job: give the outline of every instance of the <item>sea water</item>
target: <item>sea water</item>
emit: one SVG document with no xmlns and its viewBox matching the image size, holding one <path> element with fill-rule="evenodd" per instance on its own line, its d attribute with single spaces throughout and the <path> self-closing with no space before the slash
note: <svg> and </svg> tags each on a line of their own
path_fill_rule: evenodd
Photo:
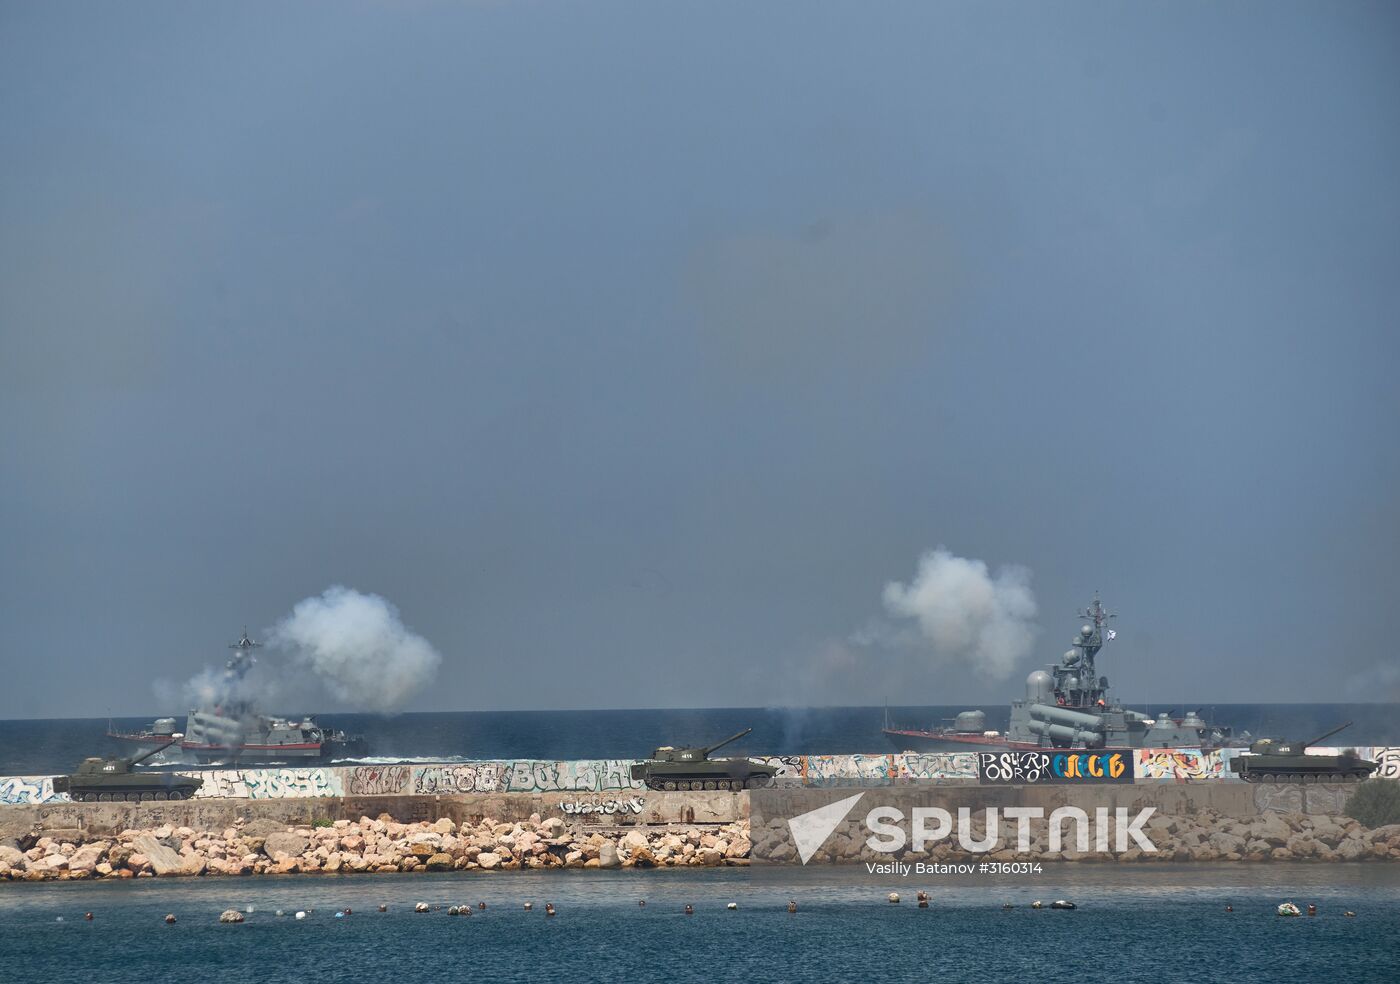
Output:
<svg viewBox="0 0 1400 984">
<path fill-rule="evenodd" d="M 469 873 L 0 885 L 0 979 L 4 981 L 82 982 L 218 981 L 222 984 L 418 981 L 760 981 L 1115 982 L 1392 982 L 1400 978 L 1400 872 L 1390 865 L 1279 865 L 1053 866 L 1036 879 L 872 880 L 858 867 L 765 872 L 739 869 Z M 1317 917 L 1279 918 L 1275 908 L 1283 900 L 1318 904 Z M 220 911 L 252 908 L 242 925 L 219 924 Z M 1074 900 L 1074 911 L 1029 908 L 1030 901 Z M 933 895 L 929 909 L 916 908 L 915 892 L 922 887 Z M 447 905 L 471 904 L 470 917 L 446 915 Z M 438 907 L 423 915 L 412 910 L 419 901 Z M 902 893 L 899 905 L 885 901 L 891 890 Z"/>
</svg>

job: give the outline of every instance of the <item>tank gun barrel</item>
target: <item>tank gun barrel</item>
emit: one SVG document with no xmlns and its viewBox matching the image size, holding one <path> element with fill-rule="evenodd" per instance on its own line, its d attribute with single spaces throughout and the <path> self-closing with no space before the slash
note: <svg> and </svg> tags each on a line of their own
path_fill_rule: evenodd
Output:
<svg viewBox="0 0 1400 984">
<path fill-rule="evenodd" d="M 1342 725 L 1327 732 L 1322 735 L 1317 737 L 1306 743 L 1304 747 L 1311 747 L 1319 744 L 1324 740 L 1351 726 L 1354 723 L 1350 721 Z"/>
<path fill-rule="evenodd" d="M 135 765 L 160 752 L 174 744 L 182 738 L 182 735 L 174 735 L 167 742 L 140 753 L 132 757 L 127 760 L 128 765 Z"/>
<path fill-rule="evenodd" d="M 735 741 L 751 733 L 754 728 L 750 727 L 739 732 L 715 744 L 705 748 L 704 753 L 707 755 L 722 747 Z"/>
</svg>

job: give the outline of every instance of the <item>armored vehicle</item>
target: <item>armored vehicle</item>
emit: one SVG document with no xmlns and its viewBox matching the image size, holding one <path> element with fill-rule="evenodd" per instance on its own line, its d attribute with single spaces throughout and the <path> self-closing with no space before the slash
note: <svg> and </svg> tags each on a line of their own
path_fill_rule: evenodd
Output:
<svg viewBox="0 0 1400 984">
<path fill-rule="evenodd" d="M 89 757 L 82 762 L 74 774 L 52 779 L 55 793 L 69 793 L 73 801 L 96 802 L 122 801 L 179 800 L 188 798 L 203 785 L 203 779 L 171 773 L 133 770 L 134 766 L 177 742 L 182 737 L 176 733 L 166 743 L 129 758 L 111 758 Z"/>
<path fill-rule="evenodd" d="M 663 746 L 654 750 L 650 759 L 632 766 L 631 773 L 633 779 L 643 781 L 648 788 L 655 790 L 739 790 L 769 784 L 777 771 L 776 767 L 752 762 L 746 758 L 710 759 L 710 753 L 751 733 L 753 729 L 748 728 L 713 745 L 705 747 L 681 747 Z"/>
<path fill-rule="evenodd" d="M 1236 757 L 1231 762 L 1232 769 L 1246 782 L 1340 782 L 1365 780 L 1378 768 L 1377 763 L 1361 758 L 1352 748 L 1335 755 L 1308 755 L 1306 749 L 1351 726 L 1349 722 L 1307 742 L 1275 742 L 1269 739 L 1254 741 L 1249 748 L 1249 754 Z"/>
</svg>

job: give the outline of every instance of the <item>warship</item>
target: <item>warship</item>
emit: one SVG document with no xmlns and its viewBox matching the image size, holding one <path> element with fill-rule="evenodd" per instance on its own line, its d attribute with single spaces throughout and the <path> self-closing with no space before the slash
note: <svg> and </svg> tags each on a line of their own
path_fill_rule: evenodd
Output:
<svg viewBox="0 0 1400 984">
<path fill-rule="evenodd" d="M 253 651 L 263 645 L 252 640 L 245 629 L 238 642 L 229 645 L 234 655 L 227 661 L 221 684 L 208 706 L 191 709 L 178 747 L 183 753 L 203 763 L 224 762 L 259 762 L 324 761 L 338 758 L 362 756 L 368 751 L 364 738 L 348 736 L 344 731 L 325 728 L 309 716 L 292 719 L 261 714 L 240 693 L 240 682 L 256 661 Z M 176 718 L 158 718 L 151 727 L 135 733 L 122 733 L 109 726 L 107 738 L 124 742 L 168 746 L 176 732 Z"/>
<path fill-rule="evenodd" d="M 1107 624 L 1117 615 L 1105 610 L 1097 594 L 1091 605 L 1077 614 L 1083 623 L 1071 643 L 1072 648 L 1046 670 L 1035 670 L 1025 679 L 1026 697 L 1012 701 L 1007 732 L 988 730 L 984 711 L 966 710 L 947 723 L 926 729 L 903 728 L 890 723 L 887 710 L 883 733 L 901 751 L 1031 750 L 1041 748 L 1203 748 L 1241 747 L 1249 742 L 1248 733 L 1236 737 L 1230 728 L 1207 723 L 1196 709 L 1176 718 L 1172 710 L 1153 715 L 1126 708 L 1111 696 L 1108 677 L 1099 675 L 1095 661 L 1102 648 L 1117 635 Z"/>
</svg>

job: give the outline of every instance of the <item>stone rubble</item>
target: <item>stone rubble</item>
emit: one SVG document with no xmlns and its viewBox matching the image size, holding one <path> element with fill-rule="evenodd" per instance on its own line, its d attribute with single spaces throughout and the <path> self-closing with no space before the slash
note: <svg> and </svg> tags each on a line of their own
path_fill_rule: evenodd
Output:
<svg viewBox="0 0 1400 984">
<path fill-rule="evenodd" d="M 488 818 L 459 826 L 447 817 L 434 822 L 400 823 L 383 814 L 321 826 L 292 826 L 261 818 L 213 832 L 166 826 L 88 839 L 81 831 L 43 832 L 0 844 L 0 880 L 29 881 L 311 873 L 345 874 L 423 871 L 503 871 L 550 868 L 705 867 L 749 865 L 751 856 L 770 861 L 792 861 L 796 855 L 785 819 L 774 819 L 759 828 L 751 850 L 749 822 L 605 830 L 534 816 L 517 824 Z M 1349 817 L 1268 812 L 1252 818 L 1227 817 L 1207 809 L 1192 815 L 1155 815 L 1144 828 L 1159 851 L 1076 851 L 1073 823 L 1064 824 L 1061 849 L 1051 852 L 1046 819 L 1030 821 L 1029 852 L 1016 851 L 1016 824 L 1002 824 L 999 851 L 975 853 L 960 847 L 956 832 L 918 855 L 908 852 L 893 857 L 935 861 L 1313 861 L 1400 860 L 1400 823 L 1369 830 Z M 815 862 L 889 862 L 893 856 L 870 849 L 858 820 L 849 819 L 836 829 L 811 860 Z M 973 841 L 983 838 L 978 824 L 969 833 Z"/>
<path fill-rule="evenodd" d="M 383 813 L 377 819 L 339 820 L 327 826 L 289 826 L 262 818 L 212 832 L 164 826 L 148 830 L 124 830 L 114 836 L 86 839 L 81 831 L 66 831 L 62 843 L 42 832 L 19 843 L 31 843 L 27 850 L 0 844 L 0 880 L 25 881 L 186 876 L 315 873 L 372 873 L 422 871 L 506 871 L 524 869 L 748 865 L 747 822 L 619 832 L 570 825 L 558 818 L 541 819 L 536 815 L 515 824 L 490 818 L 459 826 L 447 817 L 434 822 L 400 823 Z"/>
</svg>

